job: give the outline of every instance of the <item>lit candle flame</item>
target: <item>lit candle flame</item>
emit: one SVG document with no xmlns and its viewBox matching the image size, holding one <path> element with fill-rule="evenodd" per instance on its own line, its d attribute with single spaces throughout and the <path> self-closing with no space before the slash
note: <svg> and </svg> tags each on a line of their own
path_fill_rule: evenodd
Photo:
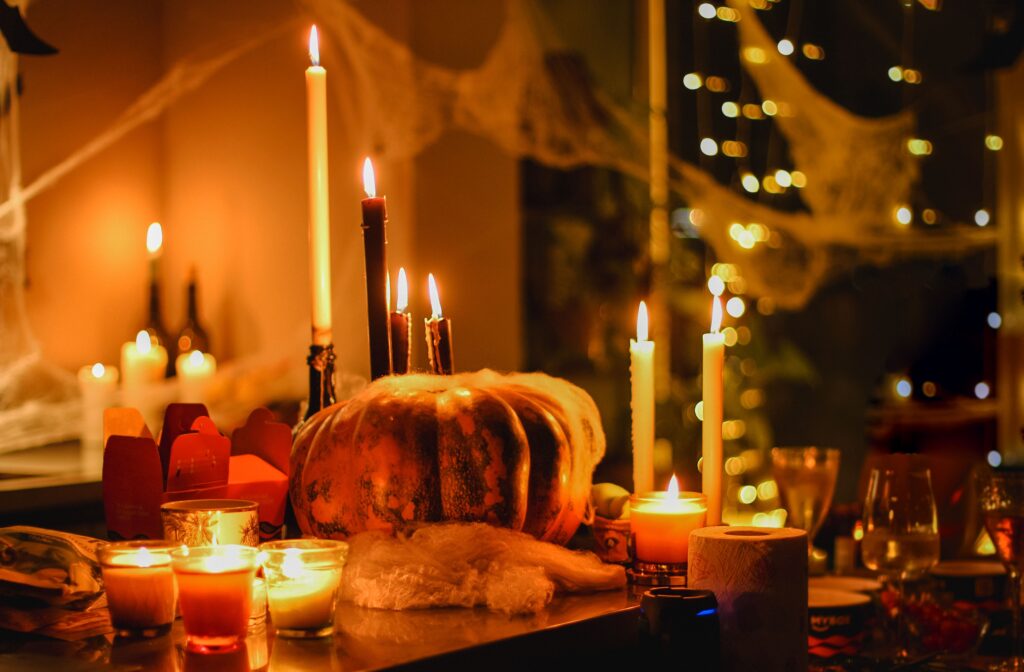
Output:
<svg viewBox="0 0 1024 672">
<path fill-rule="evenodd" d="M 713 300 L 711 323 L 711 333 L 720 333 L 721 324 L 723 315 L 722 305 L 720 297 L 715 296 Z"/>
<path fill-rule="evenodd" d="M 199 367 L 204 363 L 205 359 L 204 354 L 199 350 L 193 350 L 189 355 L 188 360 L 189 364 L 194 367 Z"/>
<path fill-rule="evenodd" d="M 159 222 L 152 222 L 147 229 L 146 242 L 147 250 L 151 256 L 156 256 L 161 250 L 163 240 L 162 227 Z"/>
<path fill-rule="evenodd" d="M 677 478 L 674 473 L 670 480 L 667 490 L 667 499 L 679 499 L 679 486 Z"/>
<path fill-rule="evenodd" d="M 442 312 L 437 285 L 433 275 L 428 273 L 428 280 L 429 292 L 433 318 L 438 318 L 442 317 Z"/>
<path fill-rule="evenodd" d="M 146 548 L 141 546 L 136 556 L 136 563 L 138 567 L 151 567 L 154 563 L 154 555 Z"/>
<path fill-rule="evenodd" d="M 299 549 L 295 548 L 288 548 L 284 550 L 284 558 L 281 565 L 282 574 L 287 578 L 292 579 L 300 578 L 304 572 L 303 563 L 299 555 Z"/>
<path fill-rule="evenodd" d="M 315 25 L 313 25 L 310 32 L 309 43 L 309 54 L 312 66 L 319 66 L 320 62 L 319 46 L 318 37 L 318 33 Z"/>
<path fill-rule="evenodd" d="M 364 190 L 368 198 L 374 198 L 376 195 L 375 177 L 372 163 L 369 157 L 366 157 L 363 168 L 363 176 Z"/>
<path fill-rule="evenodd" d="M 404 267 L 400 267 L 398 275 L 397 286 L 397 302 L 396 306 L 398 312 L 406 312 L 408 307 L 408 286 L 406 273 Z"/>
<path fill-rule="evenodd" d="M 637 320 L 637 342 L 649 341 L 649 323 L 648 310 L 645 301 L 641 301 L 639 305 Z"/>
<path fill-rule="evenodd" d="M 105 368 L 102 363 L 96 362 L 92 367 L 91 372 L 93 377 L 99 379 L 103 377 L 105 373 Z"/>
<path fill-rule="evenodd" d="M 152 348 L 152 342 L 149 333 L 144 330 L 138 332 L 135 342 L 137 351 L 137 352 L 144 355 L 149 353 Z"/>
</svg>

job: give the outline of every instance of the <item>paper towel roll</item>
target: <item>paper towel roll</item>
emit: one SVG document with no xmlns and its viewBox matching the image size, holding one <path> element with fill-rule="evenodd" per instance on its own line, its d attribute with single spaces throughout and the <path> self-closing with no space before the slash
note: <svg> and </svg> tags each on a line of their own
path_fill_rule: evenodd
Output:
<svg viewBox="0 0 1024 672">
<path fill-rule="evenodd" d="M 721 629 L 722 672 L 804 672 L 808 664 L 808 569 L 806 532 L 800 530 L 747 527 L 710 527 L 692 531 L 689 543 L 687 588 L 712 590 L 718 600 Z"/>
</svg>

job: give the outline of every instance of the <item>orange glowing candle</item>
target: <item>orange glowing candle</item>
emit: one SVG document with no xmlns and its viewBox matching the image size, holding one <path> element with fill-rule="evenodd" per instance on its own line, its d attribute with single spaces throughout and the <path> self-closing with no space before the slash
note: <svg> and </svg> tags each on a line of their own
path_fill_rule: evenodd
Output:
<svg viewBox="0 0 1024 672">
<path fill-rule="evenodd" d="M 172 553 L 172 566 L 179 590 L 179 605 L 189 648 L 193 650 L 210 651 L 233 650 L 244 640 L 250 616 L 257 557 L 256 548 L 225 545 L 189 548 L 185 547 Z"/>
<path fill-rule="evenodd" d="M 710 333 L 703 334 L 702 389 L 703 405 L 702 440 L 702 490 L 707 499 L 707 524 L 711 526 L 722 524 L 723 443 L 722 438 L 724 384 L 724 337 L 720 330 L 722 318 L 722 307 L 720 297 L 714 296 Z"/>
<path fill-rule="evenodd" d="M 677 478 L 672 475 L 667 491 L 633 495 L 631 499 L 630 510 L 630 525 L 634 540 L 634 550 L 636 559 L 642 562 L 658 564 L 671 564 L 686 563 L 690 532 L 705 525 L 707 509 L 704 497 L 697 493 L 680 493 Z"/>
<path fill-rule="evenodd" d="M 314 345 L 329 345 L 332 339 L 329 206 L 328 153 L 326 85 L 326 71 L 320 64 L 317 29 L 313 26 L 310 33 L 309 43 L 310 67 L 306 69 L 309 197 L 309 224 L 310 270 L 312 305 L 312 340 Z"/>
</svg>

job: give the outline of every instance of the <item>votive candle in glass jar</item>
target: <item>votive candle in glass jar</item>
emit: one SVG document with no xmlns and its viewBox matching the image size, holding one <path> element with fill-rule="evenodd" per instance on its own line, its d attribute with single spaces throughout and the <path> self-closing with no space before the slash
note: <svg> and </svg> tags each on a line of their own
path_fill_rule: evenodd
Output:
<svg viewBox="0 0 1024 672">
<path fill-rule="evenodd" d="M 172 567 L 178 583 L 179 605 L 189 650 L 205 653 L 227 652 L 236 649 L 245 638 L 251 612 L 254 580 L 257 566 L 257 552 L 255 548 L 238 545 L 220 545 L 177 549 L 171 555 Z"/>
<path fill-rule="evenodd" d="M 679 492 L 674 476 L 668 490 L 632 496 L 630 504 L 630 522 L 633 539 L 634 568 L 647 572 L 685 573 L 690 532 L 705 525 L 707 509 L 705 496 L 699 493 Z"/>
<path fill-rule="evenodd" d="M 119 635 L 130 637 L 156 637 L 169 631 L 174 620 L 177 595 L 175 580 L 171 567 L 171 552 L 178 546 L 161 540 L 135 540 L 104 544 L 98 549 L 98 553 L 112 624 Z"/>
<path fill-rule="evenodd" d="M 307 638 L 328 636 L 333 632 L 336 604 L 342 569 L 349 545 L 342 541 L 303 539 L 268 542 L 260 547 L 267 589 L 270 617 L 279 635 L 286 637 Z"/>
</svg>

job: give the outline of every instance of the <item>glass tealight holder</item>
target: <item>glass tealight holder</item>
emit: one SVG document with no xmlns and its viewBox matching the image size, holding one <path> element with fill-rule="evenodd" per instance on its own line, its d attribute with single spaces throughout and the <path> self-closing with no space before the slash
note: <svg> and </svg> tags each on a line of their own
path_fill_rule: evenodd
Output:
<svg viewBox="0 0 1024 672">
<path fill-rule="evenodd" d="M 707 508 L 705 495 L 694 492 L 653 492 L 630 496 L 630 513 L 632 565 L 627 575 L 634 584 L 643 585 L 685 586 L 686 578 L 689 536 L 692 531 L 705 526 Z"/>
<path fill-rule="evenodd" d="M 252 609 L 254 580 L 257 567 L 257 549 L 239 545 L 219 545 L 177 549 L 171 554 L 172 566 L 179 588 L 179 606 L 186 636 L 186 646 L 191 651 L 201 653 L 218 653 L 236 650 L 245 639 Z"/>
<path fill-rule="evenodd" d="M 270 619 L 281 637 L 304 638 L 326 637 L 333 633 L 336 605 L 342 570 L 348 552 L 348 544 L 340 541 L 308 539 L 267 542 L 260 547 L 267 589 Z"/>
<path fill-rule="evenodd" d="M 124 637 L 155 637 L 168 633 L 174 620 L 177 597 L 176 585 L 171 566 L 171 552 L 178 546 L 161 540 L 135 540 L 109 543 L 99 547 L 98 552 L 112 623 L 118 635 Z"/>
</svg>

